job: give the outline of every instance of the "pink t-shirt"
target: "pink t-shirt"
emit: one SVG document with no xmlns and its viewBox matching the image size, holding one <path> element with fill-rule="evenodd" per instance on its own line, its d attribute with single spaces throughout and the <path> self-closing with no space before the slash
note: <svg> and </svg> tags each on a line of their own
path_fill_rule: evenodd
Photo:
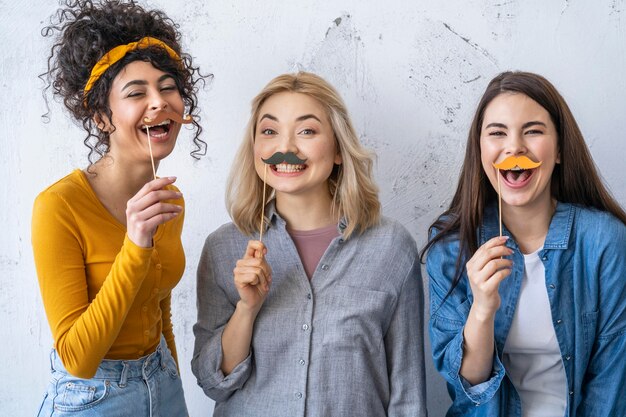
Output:
<svg viewBox="0 0 626 417">
<path fill-rule="evenodd" d="M 294 242 L 308 278 L 311 279 L 316 268 L 321 258 L 333 239 L 339 235 L 337 224 L 313 230 L 301 231 L 288 229 L 288 232 Z"/>
</svg>

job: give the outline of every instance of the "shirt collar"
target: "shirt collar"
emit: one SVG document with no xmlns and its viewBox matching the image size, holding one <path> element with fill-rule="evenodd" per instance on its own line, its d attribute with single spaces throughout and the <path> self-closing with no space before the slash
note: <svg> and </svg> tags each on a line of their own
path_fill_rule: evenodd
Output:
<svg viewBox="0 0 626 417">
<path fill-rule="evenodd" d="M 268 219 L 268 224 L 267 229 L 275 225 L 279 225 L 284 228 L 286 228 L 286 223 L 285 221 L 276 210 L 276 200 L 272 198 L 267 204 L 265 210 L 265 214 Z M 348 224 L 346 217 L 342 217 L 338 223 L 337 228 L 338 231 L 342 236 Z"/>
<path fill-rule="evenodd" d="M 557 202 L 556 210 L 551 220 L 544 245 L 544 249 L 567 249 L 572 229 L 574 214 L 574 205 L 567 203 Z M 484 211 L 483 224 L 479 231 L 480 235 L 480 243 L 481 245 L 491 238 L 499 234 L 499 229 L 498 208 L 496 203 L 489 203 Z M 503 224 L 503 235 L 512 236 Z"/>
</svg>

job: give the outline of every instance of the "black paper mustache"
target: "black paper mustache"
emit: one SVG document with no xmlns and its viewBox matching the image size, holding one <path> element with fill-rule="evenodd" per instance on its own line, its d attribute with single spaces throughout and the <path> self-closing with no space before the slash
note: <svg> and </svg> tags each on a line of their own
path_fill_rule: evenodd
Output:
<svg viewBox="0 0 626 417">
<path fill-rule="evenodd" d="M 296 156 L 295 153 L 289 152 L 283 154 L 282 152 L 275 152 L 270 158 L 266 159 L 261 158 L 264 163 L 274 165 L 280 164 L 284 162 L 288 164 L 304 164 L 306 161 L 306 159 L 301 159 Z"/>
</svg>

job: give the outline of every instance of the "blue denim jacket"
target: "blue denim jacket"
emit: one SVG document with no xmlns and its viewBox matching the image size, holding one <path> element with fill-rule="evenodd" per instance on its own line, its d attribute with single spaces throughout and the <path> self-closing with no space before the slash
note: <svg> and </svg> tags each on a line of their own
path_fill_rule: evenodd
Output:
<svg viewBox="0 0 626 417">
<path fill-rule="evenodd" d="M 543 248 L 539 253 L 546 270 L 546 284 L 554 326 L 566 374 L 568 391 L 566 416 L 626 416 L 626 226 L 609 213 L 565 203 L 558 203 Z M 448 390 L 453 402 L 446 416 L 491 416 L 514 417 L 521 416 L 521 400 L 508 377 L 502 361 L 502 353 L 518 300 L 524 269 L 523 256 L 512 237 L 506 244 L 514 250 L 512 274 L 500 284 L 501 306 L 495 317 L 495 352 L 491 379 L 472 387 L 459 373 L 463 356 L 463 330 L 472 302 L 472 295 L 465 269 L 459 283 L 450 296 L 441 304 L 454 278 L 459 245 L 458 236 L 449 236 L 433 245 L 427 256 L 427 271 L 430 278 L 430 296 L 431 308 L 430 333 L 435 366 L 447 381 Z M 485 211 L 484 222 L 478 233 L 480 245 L 499 234 L 497 206 L 491 205 Z"/>
</svg>

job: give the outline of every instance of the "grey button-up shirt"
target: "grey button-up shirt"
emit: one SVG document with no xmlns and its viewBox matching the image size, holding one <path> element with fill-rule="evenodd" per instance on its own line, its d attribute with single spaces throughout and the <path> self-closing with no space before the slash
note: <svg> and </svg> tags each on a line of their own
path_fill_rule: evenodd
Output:
<svg viewBox="0 0 626 417">
<path fill-rule="evenodd" d="M 192 369 L 205 393 L 216 401 L 214 416 L 252 417 L 343 416 L 426 416 L 424 357 L 423 346 L 423 299 L 420 266 L 415 243 L 409 233 L 397 222 L 384 218 L 381 224 L 345 241 L 341 236 L 334 239 L 322 257 L 310 281 L 306 275 L 295 246 L 287 232 L 285 222 L 270 203 L 268 214 L 271 223 L 263 238 L 268 250 L 266 258 L 273 271 L 271 289 L 256 319 L 250 355 L 226 377 L 221 371 L 222 352 L 221 341 L 223 329 L 233 313 L 239 297 L 233 281 L 233 268 L 245 250 L 249 239 L 232 224 L 224 225 L 207 238 L 199 265 L 197 291 L 198 321 L 194 327 L 195 345 Z"/>
</svg>

